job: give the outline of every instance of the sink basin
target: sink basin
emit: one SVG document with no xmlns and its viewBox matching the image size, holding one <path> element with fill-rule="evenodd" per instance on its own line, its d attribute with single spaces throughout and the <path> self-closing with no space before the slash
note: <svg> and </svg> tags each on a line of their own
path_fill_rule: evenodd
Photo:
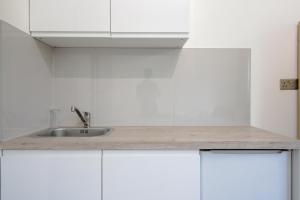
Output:
<svg viewBox="0 0 300 200">
<path fill-rule="evenodd" d="M 48 129 L 44 131 L 35 134 L 32 136 L 45 137 L 87 137 L 102 136 L 106 135 L 110 133 L 112 129 L 111 128 L 103 127 L 95 128 L 97 127 L 93 128 L 62 128 Z"/>
</svg>

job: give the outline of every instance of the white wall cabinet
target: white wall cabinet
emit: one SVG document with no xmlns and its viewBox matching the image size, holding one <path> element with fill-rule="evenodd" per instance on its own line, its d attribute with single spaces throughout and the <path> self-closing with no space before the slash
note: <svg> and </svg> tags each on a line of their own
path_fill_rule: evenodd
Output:
<svg viewBox="0 0 300 200">
<path fill-rule="evenodd" d="M 190 0 L 94 0 L 30 0 L 30 31 L 32 36 L 38 38 L 51 46 L 60 47 L 182 47 L 188 39 L 189 31 L 189 22 Z"/>
<path fill-rule="evenodd" d="M 74 36 L 97 37 L 102 37 L 109 36 L 110 30 L 110 0 L 30 0 L 30 29 L 33 36 L 59 36 L 70 37 Z"/>
<path fill-rule="evenodd" d="M 68 200 L 101 200 L 101 151 L 4 151 L 1 165 L 1 200 Z"/>
<path fill-rule="evenodd" d="M 126 36 L 123 34 L 133 34 L 139 37 L 156 36 L 163 37 L 166 33 L 167 37 L 171 37 L 167 35 L 179 35 L 188 36 L 189 28 L 189 14 L 190 0 L 122 0 L 111 0 L 111 11 L 112 9 L 111 18 L 111 30 L 113 35 L 122 36 Z"/>
<path fill-rule="evenodd" d="M 291 159 L 290 152 L 276 153 L 277 152 L 267 151 L 256 152 L 251 151 L 247 153 L 247 151 L 227 151 L 219 152 L 201 152 L 201 200 L 242 200 L 290 200 L 291 198 L 291 192 L 290 165 Z"/>
<path fill-rule="evenodd" d="M 116 151 L 103 151 L 103 200 L 155 200 L 164 200 L 168 199 L 173 200 L 181 200 L 185 199 L 192 200 L 200 200 L 200 157 L 198 151 Z"/>
</svg>

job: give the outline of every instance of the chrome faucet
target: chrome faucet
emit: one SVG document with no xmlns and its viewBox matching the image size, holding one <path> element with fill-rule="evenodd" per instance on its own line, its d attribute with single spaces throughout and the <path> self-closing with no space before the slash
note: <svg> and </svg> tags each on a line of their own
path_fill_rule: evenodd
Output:
<svg viewBox="0 0 300 200">
<path fill-rule="evenodd" d="M 84 128 L 89 128 L 90 126 L 90 122 L 91 114 L 88 112 L 84 112 L 82 113 L 77 107 L 73 106 L 71 106 L 71 112 L 76 112 L 76 113 L 83 123 L 84 124 Z"/>
</svg>

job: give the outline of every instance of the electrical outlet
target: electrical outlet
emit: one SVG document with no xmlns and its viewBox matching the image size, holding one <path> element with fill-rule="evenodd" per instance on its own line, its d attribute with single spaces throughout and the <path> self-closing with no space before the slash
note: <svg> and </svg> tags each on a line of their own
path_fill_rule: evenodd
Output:
<svg viewBox="0 0 300 200">
<path fill-rule="evenodd" d="M 297 90 L 298 88 L 298 79 L 281 79 L 280 82 L 280 90 Z"/>
</svg>

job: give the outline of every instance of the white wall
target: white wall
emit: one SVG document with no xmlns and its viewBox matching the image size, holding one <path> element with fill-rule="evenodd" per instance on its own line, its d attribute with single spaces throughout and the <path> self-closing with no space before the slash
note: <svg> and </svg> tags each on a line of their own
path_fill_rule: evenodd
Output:
<svg viewBox="0 0 300 200">
<path fill-rule="evenodd" d="M 243 47 L 248 47 L 252 49 L 252 97 L 251 95 L 252 107 L 252 125 L 276 132 L 294 136 L 296 135 L 296 91 L 279 91 L 279 78 L 296 78 L 296 26 L 298 21 L 300 21 L 300 0 L 196 0 L 192 0 L 192 23 L 191 38 L 188 42 L 185 47 L 203 48 L 218 47 L 216 48 L 226 47 L 230 48 Z M 23 30 L 28 32 L 29 27 L 28 0 L 0 0 L 0 18 L 4 19 L 17 26 Z"/>
<path fill-rule="evenodd" d="M 297 29 L 297 24 L 300 20 L 300 0 L 197 0 L 192 0 L 192 5 L 191 38 L 185 46 L 185 48 L 209 48 L 213 47 L 222 48 L 238 48 L 240 47 L 252 49 L 252 66 L 251 125 L 272 131 L 286 134 L 295 137 L 297 124 L 296 105 L 297 91 L 279 91 L 279 79 L 284 78 L 296 78 L 297 69 L 296 64 L 297 60 L 296 55 L 297 39 L 296 35 Z"/>
<path fill-rule="evenodd" d="M 296 78 L 297 74 L 296 57 L 296 40 L 297 24 L 300 19 L 300 0 L 288 0 L 284 1 L 280 0 L 219 0 L 192 0 L 191 29 L 191 37 L 184 48 L 251 48 L 252 52 L 252 69 L 251 74 L 252 78 L 251 93 L 251 125 L 279 133 L 286 134 L 292 136 L 296 136 L 297 118 L 296 106 L 297 96 L 297 91 L 279 91 L 279 79 L 284 78 Z"/>
<path fill-rule="evenodd" d="M 12 25 L 27 33 L 29 33 L 29 0 L 0 0 L 0 19 L 7 22 Z"/>
<path fill-rule="evenodd" d="M 3 140 L 22 135 L 31 133 L 38 130 L 48 128 L 49 126 L 49 111 L 51 103 L 51 78 L 52 56 L 52 49 L 40 42 L 32 38 L 27 34 L 14 27 L 7 24 L 0 20 L 0 105 L 0 140 Z"/>
</svg>

